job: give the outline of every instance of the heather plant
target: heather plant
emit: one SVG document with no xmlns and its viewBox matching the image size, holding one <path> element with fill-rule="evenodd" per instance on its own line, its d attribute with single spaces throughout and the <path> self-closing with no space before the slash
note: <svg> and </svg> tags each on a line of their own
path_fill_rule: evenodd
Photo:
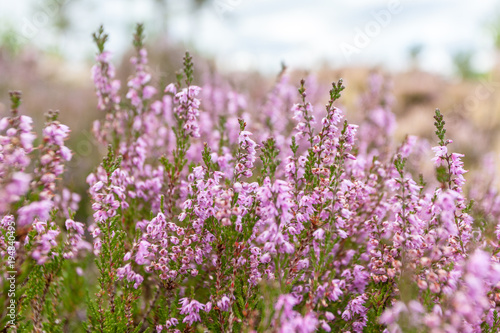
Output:
<svg viewBox="0 0 500 333">
<path fill-rule="evenodd" d="M 1 212 L 2 216 L 1 225 L 0 253 L 3 260 L 2 269 L 2 302 L 5 306 L 2 312 L 2 326 L 15 326 L 21 331 L 32 331 L 41 332 L 48 329 L 55 331 L 60 329 L 62 322 L 57 315 L 63 305 L 59 296 L 65 287 L 65 280 L 70 277 L 74 278 L 76 270 L 69 262 L 74 261 L 82 251 L 87 251 L 91 245 L 84 240 L 84 223 L 74 221 L 74 213 L 78 207 L 79 196 L 62 187 L 58 180 L 64 172 L 64 162 L 71 160 L 72 152 L 63 144 L 69 134 L 69 128 L 57 120 L 58 113 L 50 111 L 47 115 L 41 141 L 37 141 L 32 129 L 32 119 L 19 113 L 21 98 L 20 92 L 12 92 L 10 96 L 12 104 L 10 116 L 2 118 L 0 128 L 2 132 L 1 141 L 1 189 L 2 197 Z"/>
<path fill-rule="evenodd" d="M 48 112 L 41 142 L 35 141 L 31 118 L 19 115 L 20 93 L 12 93 L 11 115 L 0 120 L 0 194 L 2 275 L 2 324 L 14 331 L 56 332 L 83 329 L 89 332 L 435 332 L 498 332 L 500 291 L 498 190 L 490 184 L 495 177 L 491 160 L 468 190 L 462 154 L 452 152 L 452 140 L 446 137 L 446 123 L 439 109 L 435 111 L 436 147 L 412 135 L 399 142 L 393 142 L 394 118 L 390 85 L 375 73 L 370 78 L 368 91 L 360 98 L 363 118 L 358 126 L 348 122 L 340 104 L 344 81 L 334 82 L 328 91 L 309 76 L 296 86 L 290 82 L 285 66 L 268 95 L 253 101 L 213 74 L 204 74 L 198 86 L 192 56 L 187 52 L 176 81 L 163 88 L 154 83 L 144 42 L 144 27 L 138 24 L 133 41 L 135 53 L 131 60 L 134 69 L 125 86 L 117 79 L 102 27 L 93 35 L 98 51 L 92 73 L 102 117 L 92 125 L 96 139 L 108 152 L 87 179 L 92 215 L 88 225 L 75 221 L 78 199 L 59 180 L 72 153 L 64 144 L 70 130 L 57 120 L 57 113 Z M 74 284 L 87 288 L 86 302 L 68 302 L 77 295 Z M 433 164 L 433 174 L 424 173 L 424 164 Z M 322 91 L 328 100 L 322 106 Z M 435 157 L 424 158 L 430 150 Z M 12 320 L 9 305 L 14 304 Z"/>
</svg>

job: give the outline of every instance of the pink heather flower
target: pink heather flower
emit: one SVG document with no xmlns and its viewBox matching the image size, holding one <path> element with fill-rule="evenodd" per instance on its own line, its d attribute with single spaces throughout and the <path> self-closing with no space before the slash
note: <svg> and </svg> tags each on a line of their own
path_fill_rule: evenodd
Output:
<svg viewBox="0 0 500 333">
<path fill-rule="evenodd" d="M 149 249 L 150 243 L 144 240 L 142 240 L 139 244 L 137 252 L 135 258 L 136 263 L 140 265 L 144 265 L 149 263 L 148 257 L 150 256 Z"/>
<path fill-rule="evenodd" d="M 210 312 L 210 311 L 212 308 L 212 304 L 211 302 L 207 302 L 205 306 L 205 312 L 208 312 L 206 313 Z"/>
<path fill-rule="evenodd" d="M 67 161 L 70 161 L 72 157 L 72 155 L 71 151 L 68 147 L 64 146 L 61 146 L 60 151 L 61 156 Z"/>
<path fill-rule="evenodd" d="M 313 236 L 316 240 L 320 240 L 324 239 L 325 232 L 324 231 L 322 228 L 317 229 L 313 234 Z"/>
<path fill-rule="evenodd" d="M 278 332 L 282 333 L 289 332 L 314 332 L 319 322 L 315 316 L 314 313 L 310 312 L 303 317 L 298 312 L 293 310 L 293 307 L 298 303 L 297 299 L 293 296 L 289 294 L 280 295 L 274 307 L 276 311 L 276 316 L 279 316 L 280 325 Z"/>
<path fill-rule="evenodd" d="M 70 131 L 67 125 L 53 123 L 51 124 L 44 128 L 43 133 L 45 138 L 50 144 L 54 144 L 59 146 L 63 146 L 64 145 L 64 141 L 67 137 Z"/>
<path fill-rule="evenodd" d="M 482 250 L 477 249 L 470 257 L 467 266 L 467 270 L 476 276 L 481 277 L 487 276 L 489 271 L 490 263 L 490 255 Z"/>
<path fill-rule="evenodd" d="M 371 111 L 370 114 L 370 119 L 381 128 L 384 128 L 387 133 L 390 134 L 394 131 L 396 123 L 396 119 L 394 114 L 391 112 L 381 107 L 377 107 L 377 108 Z"/>
<path fill-rule="evenodd" d="M 297 302 L 296 298 L 292 295 L 290 294 L 286 294 L 284 295 L 280 295 L 274 307 L 276 311 L 282 311 L 282 317 L 291 317 L 293 314 L 293 308 Z"/>
<path fill-rule="evenodd" d="M 292 254 L 294 251 L 295 250 L 293 245 L 289 242 L 285 241 L 281 244 L 280 251 L 281 253 L 285 253 Z"/>
<path fill-rule="evenodd" d="M 10 184 L 6 186 L 7 194 L 16 198 L 23 195 L 28 191 L 30 182 L 31 180 L 31 175 L 28 174 L 23 172 L 16 172 L 12 174 L 12 175 Z"/>
<path fill-rule="evenodd" d="M 45 220 L 46 221 L 49 217 L 49 213 L 53 206 L 53 202 L 49 200 L 44 200 L 40 201 L 35 201 L 28 205 L 21 207 L 18 211 L 18 220 L 19 226 L 26 226 L 32 224 L 34 221 L 35 217 L 37 217 L 41 220 Z"/>
<path fill-rule="evenodd" d="M 204 178 L 205 174 L 205 171 L 203 167 L 202 166 L 198 166 L 193 169 L 193 173 L 196 179 L 200 179 Z"/>
<path fill-rule="evenodd" d="M 309 260 L 308 258 L 304 258 L 306 259 L 299 260 L 296 267 L 297 267 L 297 270 L 301 270 L 309 267 Z"/>
<path fill-rule="evenodd" d="M 199 117 L 200 100 L 196 98 L 201 89 L 196 86 L 191 86 L 183 89 L 175 95 L 175 102 L 180 104 L 173 110 L 181 117 L 186 120 L 186 121 L 183 127 L 186 132 L 193 137 L 200 137 L 200 129 L 197 121 L 198 115 Z"/>
<path fill-rule="evenodd" d="M 99 181 L 93 185 L 91 189 L 92 189 L 93 192 L 98 192 L 103 188 L 104 184 L 102 181 Z"/>
<path fill-rule="evenodd" d="M 205 308 L 205 306 L 194 299 L 190 301 L 188 298 L 182 298 L 179 302 L 181 305 L 180 314 L 185 315 L 187 316 L 183 319 L 183 323 L 187 323 L 190 325 L 194 324 L 192 323 L 194 322 L 201 321 L 201 318 L 198 311 L 206 309 Z"/>
<path fill-rule="evenodd" d="M 4 117 L 0 119 L 0 131 L 4 131 L 9 125 L 9 117 Z"/>
<path fill-rule="evenodd" d="M 217 306 L 223 311 L 228 311 L 231 304 L 231 302 L 229 298 L 225 295 L 217 302 Z"/>
<path fill-rule="evenodd" d="M 342 314 L 342 318 L 347 321 L 356 318 L 360 317 L 361 321 L 358 321 L 359 324 L 357 328 L 355 328 L 355 332 L 362 332 L 363 327 L 366 323 L 366 314 L 368 310 L 363 306 L 367 298 L 368 297 L 364 294 L 351 300 Z"/>
<path fill-rule="evenodd" d="M 78 233 L 76 234 L 83 235 L 84 233 L 84 227 L 83 223 L 79 222 L 76 222 L 70 219 L 67 219 L 65 223 L 67 230 L 73 229 L 74 230 Z"/>
<path fill-rule="evenodd" d="M 182 212 L 178 217 L 179 221 L 184 221 L 184 220 L 187 216 L 188 215 L 184 212 Z"/>
<path fill-rule="evenodd" d="M 385 310 L 379 319 L 379 322 L 386 325 L 389 325 L 397 321 L 399 317 L 402 312 L 407 312 L 408 310 L 406 306 L 403 302 L 396 302 L 392 307 Z"/>
<path fill-rule="evenodd" d="M 355 135 L 357 131 L 358 125 L 350 124 L 347 126 L 346 133 L 344 134 L 346 142 L 348 146 L 348 149 L 350 149 L 354 143 Z"/>
<path fill-rule="evenodd" d="M 193 97 L 194 97 L 198 96 L 201 90 L 202 90 L 201 88 L 197 86 L 192 85 L 188 87 L 189 95 Z"/>
<path fill-rule="evenodd" d="M 408 308 L 414 313 L 424 313 L 425 311 L 425 310 L 421 303 L 415 300 L 411 300 L 408 304 Z"/>
<path fill-rule="evenodd" d="M 36 260 L 38 265 L 42 265 L 47 262 L 47 261 L 52 255 L 52 249 L 57 245 L 56 238 L 60 233 L 59 229 L 52 229 L 55 225 L 51 222 L 51 229 L 44 228 L 38 228 L 41 232 L 39 233 L 34 245 L 34 249 L 32 253 L 32 257 Z"/>
<path fill-rule="evenodd" d="M 327 332 L 331 332 L 331 328 L 326 321 L 322 320 L 321 322 L 320 320 L 321 326 L 321 328 Z"/>
<path fill-rule="evenodd" d="M 171 83 L 168 85 L 167 85 L 164 91 L 166 93 L 171 93 L 175 95 L 176 93 L 176 88 L 175 84 Z"/>
<path fill-rule="evenodd" d="M 144 279 L 142 275 L 138 274 L 136 274 L 134 278 L 135 283 L 134 283 L 133 287 L 136 289 L 138 288 L 141 283 L 142 283 Z"/>
<path fill-rule="evenodd" d="M 435 153 L 435 157 L 431 159 L 435 165 L 440 166 L 443 164 L 447 155 L 447 147 L 445 146 L 437 146 L 432 148 L 432 149 Z"/>
<path fill-rule="evenodd" d="M 353 271 L 353 285 L 356 291 L 360 293 L 364 292 L 365 288 L 369 281 L 370 276 L 363 266 L 359 265 L 355 265 Z"/>
<path fill-rule="evenodd" d="M 46 228 L 47 222 L 43 221 L 38 221 L 34 223 L 34 229 L 38 232 L 36 233 L 40 234 L 44 232 Z"/>
<path fill-rule="evenodd" d="M 176 326 L 178 324 L 178 320 L 175 318 L 171 318 L 167 320 L 165 326 L 168 328 Z"/>
<path fill-rule="evenodd" d="M 149 99 L 153 97 L 156 93 L 157 92 L 156 88 L 155 88 L 151 86 L 145 86 L 143 90 L 143 98 L 145 99 Z"/>
<path fill-rule="evenodd" d="M 413 150 L 417 143 L 418 139 L 418 137 L 413 135 L 409 135 L 406 140 L 401 147 L 400 146 L 399 152 L 403 158 L 407 158 L 409 157 L 412 150 Z"/>
<path fill-rule="evenodd" d="M 30 117 L 25 115 L 21 115 L 19 119 L 20 121 L 19 128 L 24 132 L 28 132 L 32 130 L 33 119 Z"/>
<path fill-rule="evenodd" d="M 266 254 L 263 254 L 260 258 L 261 263 L 269 263 L 271 260 L 271 255 L 268 253 L 264 253 Z"/>
<path fill-rule="evenodd" d="M 20 136 L 21 144 L 26 151 L 29 152 L 30 152 L 33 147 L 33 142 L 36 137 L 33 133 L 27 132 L 29 133 L 22 133 Z"/>
</svg>

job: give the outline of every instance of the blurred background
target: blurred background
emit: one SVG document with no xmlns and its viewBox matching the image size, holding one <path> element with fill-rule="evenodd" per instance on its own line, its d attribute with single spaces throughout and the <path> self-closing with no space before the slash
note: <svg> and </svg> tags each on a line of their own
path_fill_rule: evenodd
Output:
<svg viewBox="0 0 500 333">
<path fill-rule="evenodd" d="M 90 75 L 96 51 L 91 35 L 102 23 L 110 36 L 108 47 L 119 70 L 119 78 L 126 79 L 130 74 L 131 37 L 136 23 L 145 23 L 151 70 L 159 83 L 173 81 L 175 72 L 181 67 L 183 53 L 186 49 L 195 54 L 195 66 L 223 73 L 227 79 L 239 82 L 239 90 L 271 90 L 283 62 L 297 81 L 312 72 L 321 83 L 328 84 L 342 77 L 347 88 L 342 101 L 349 117 L 355 118 L 360 94 L 367 90 L 369 73 L 380 72 L 391 84 L 395 100 L 393 110 L 398 120 L 397 138 L 412 134 L 432 138 L 434 108 L 440 108 L 447 119 L 449 136 L 455 140 L 454 150 L 466 154 L 466 168 L 473 169 L 487 151 L 500 153 L 500 2 L 492 0 L 471 1 L 463 0 L 356 0 L 352 1 L 246 0 L 31 0 L 9 1 L 0 1 L 0 116 L 8 113 L 8 90 L 23 90 L 23 112 L 36 118 L 36 123 L 43 124 L 43 114 L 50 109 L 61 110 L 61 121 L 72 127 L 72 138 L 68 145 L 76 154 L 71 162 L 68 183 L 75 190 L 85 191 L 84 177 L 97 163 L 102 147 L 95 146 L 90 129 L 92 120 L 103 116 L 96 111 L 96 101 Z"/>
</svg>

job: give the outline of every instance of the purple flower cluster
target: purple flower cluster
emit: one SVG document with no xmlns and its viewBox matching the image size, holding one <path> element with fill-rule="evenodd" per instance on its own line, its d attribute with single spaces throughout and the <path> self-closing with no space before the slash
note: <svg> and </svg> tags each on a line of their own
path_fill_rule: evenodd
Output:
<svg viewBox="0 0 500 333">
<path fill-rule="evenodd" d="M 31 179 L 31 174 L 24 172 L 30 163 L 29 153 L 33 152 L 33 143 L 35 136 L 32 131 L 32 124 L 33 122 L 31 118 L 23 115 L 19 116 L 16 111 L 11 117 L 5 117 L 0 120 L 0 179 L 1 183 L 0 188 L 0 195 L 2 199 L 0 203 L 0 214 L 5 214 L 9 209 L 10 204 L 19 200 L 29 190 Z"/>
<path fill-rule="evenodd" d="M 121 181 L 91 182 L 96 222 L 116 216 L 124 221 L 133 238 L 118 270 L 118 278 L 132 283 L 135 290 L 145 283 L 156 285 L 173 310 L 175 295 L 180 298 L 181 307 L 156 325 L 157 331 L 177 331 L 181 325 L 213 325 L 223 331 L 244 327 L 310 332 L 317 330 L 362 332 L 367 326 L 393 332 L 423 325 L 434 332 L 469 329 L 475 332 L 485 325 L 495 326 L 497 267 L 494 247 L 483 239 L 481 229 L 476 228 L 465 191 L 463 155 L 448 152 L 449 139 L 433 149 L 437 181 L 426 184 L 414 179 L 414 172 L 428 143 L 411 135 L 397 148 L 391 139 L 395 118 L 390 109 L 391 99 L 380 76 L 371 77 L 371 90 L 362 99 L 366 117 L 359 127 L 347 122 L 341 109 L 335 105 L 343 88 L 341 82 L 333 84 L 324 115 L 317 101 L 320 89 L 312 77 L 302 81 L 296 96 L 284 73 L 260 107 L 254 100 L 250 106 L 223 84 L 216 85 L 211 78 L 201 87 L 169 84 L 155 101 L 153 88 L 146 89 L 150 78 L 144 71 L 146 53 L 141 48 L 136 78 L 128 93 L 136 119 L 123 129 L 118 148 L 123 160 L 110 177 Z M 267 121 L 263 126 L 247 109 L 262 107 Z M 263 299 L 252 295 L 265 292 L 263 285 L 275 286 Z M 164 148 L 161 164 L 155 159 L 160 142 Z M 261 302 L 269 302 L 265 314 L 254 308 Z M 93 230 L 97 250 L 101 246 L 97 227 Z M 104 180 L 107 176 L 101 166 L 97 172 Z M 96 81 L 98 96 L 106 93 Z M 188 291 L 189 285 L 207 292 Z M 147 195 L 142 188 L 141 183 L 149 183 Z M 198 125 L 198 119 L 206 119 L 203 128 Z M 273 137 L 273 145 L 263 143 Z M 459 306 L 468 299 L 469 306 Z M 220 95 L 228 95 L 227 103 Z M 184 71 L 188 77 L 192 68 Z"/>
<path fill-rule="evenodd" d="M 32 118 L 19 114 L 20 94 L 14 91 L 11 95 L 12 106 L 11 115 L 0 120 L 1 132 L 6 134 L 1 136 L 0 157 L 0 191 L 2 198 L 0 205 L 0 214 L 2 218 L 0 241 L 0 254 L 3 260 L 7 258 L 8 248 L 14 248 L 20 265 L 27 258 L 31 258 L 40 266 L 59 256 L 65 259 L 75 258 L 79 250 L 88 250 L 89 245 L 84 239 L 84 224 L 71 219 L 77 209 L 80 196 L 61 186 L 59 181 L 65 170 L 64 163 L 71 160 L 72 153 L 65 143 L 69 136 L 69 128 L 57 120 L 57 113 L 49 112 L 42 133 L 40 146 L 34 147 L 35 134 L 32 127 Z M 19 235 L 14 242 L 12 234 Z"/>
<path fill-rule="evenodd" d="M 92 72 L 102 118 L 93 125 L 97 140 L 110 148 L 100 164 L 87 178 L 92 214 L 88 229 L 92 237 L 98 275 L 98 290 L 88 310 L 89 331 L 132 331 L 155 327 L 157 332 L 177 332 L 198 330 L 228 332 L 398 332 L 409 331 L 450 332 L 497 332 L 500 328 L 500 225 L 499 192 L 492 184 L 495 174 L 492 162 L 486 160 L 489 181 L 466 183 L 463 155 L 452 152 L 452 141 L 445 138 L 444 119 L 438 110 L 435 116 L 438 145 L 432 148 L 427 140 L 408 135 L 400 144 L 391 138 L 395 124 L 389 83 L 376 73 L 370 77 L 368 91 L 359 98 L 362 112 L 359 126 L 347 122 L 349 114 L 339 99 L 344 88 L 340 80 L 327 90 L 311 75 L 297 87 L 290 83 L 285 68 L 269 94 L 257 97 L 237 93 L 221 77 L 206 73 L 198 86 L 193 84 L 194 65 L 188 53 L 177 82 L 159 87 L 150 73 L 140 25 L 135 38 L 134 73 L 128 81 L 126 95 L 122 98 L 102 32 L 95 37 L 100 49 Z M 79 251 L 90 247 L 84 240 L 86 226 L 73 218 L 80 198 L 57 184 L 71 153 L 64 143 L 70 130 L 50 115 L 43 133 L 42 144 L 34 149 L 31 119 L 17 115 L 16 106 L 12 116 L 0 121 L 0 162 L 1 224 L 0 254 L 7 256 L 8 229 L 16 221 L 17 232 L 28 229 L 15 248 L 44 268 L 60 259 L 76 259 Z M 34 173 L 26 171 L 32 159 Z M 326 105 L 320 105 L 324 95 L 329 97 Z"/>
</svg>

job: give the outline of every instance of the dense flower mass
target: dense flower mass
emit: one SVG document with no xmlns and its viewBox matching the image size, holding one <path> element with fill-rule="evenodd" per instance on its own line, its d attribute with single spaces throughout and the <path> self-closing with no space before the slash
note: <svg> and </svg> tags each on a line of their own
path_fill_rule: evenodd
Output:
<svg viewBox="0 0 500 333">
<path fill-rule="evenodd" d="M 101 29 L 94 37 L 99 50 L 92 73 L 102 117 L 93 124 L 97 141 L 108 146 L 108 154 L 87 178 L 91 215 L 88 225 L 75 220 L 80 197 L 63 188 L 60 179 L 73 153 L 64 144 L 71 131 L 49 112 L 41 139 L 36 142 L 31 119 L 19 114 L 20 94 L 12 93 L 12 115 L 0 120 L 0 255 L 5 262 L 15 262 L 11 268 L 3 268 L 1 281 L 6 289 L 8 271 L 18 271 L 18 286 L 27 290 L 27 297 L 18 297 L 18 331 L 58 331 L 69 316 L 58 304 L 61 294 L 73 292 L 65 281 L 87 273 L 93 292 L 88 296 L 86 330 L 94 332 L 128 332 L 150 330 L 161 332 L 213 331 L 225 332 L 499 332 L 500 295 L 500 195 L 490 182 L 466 184 L 463 155 L 452 151 L 452 140 L 445 138 L 445 123 L 438 109 L 435 114 L 437 144 L 433 149 L 427 140 L 408 135 L 400 144 L 391 139 L 396 119 L 390 108 L 393 100 L 380 75 L 372 74 L 367 93 L 360 98 L 363 117 L 358 126 L 347 122 L 348 113 L 340 103 L 343 81 L 334 82 L 328 92 L 311 76 L 295 86 L 283 70 L 271 92 L 259 101 L 236 92 L 213 72 L 195 86 L 193 59 L 187 52 L 177 82 L 162 87 L 153 82 L 140 24 L 133 41 L 137 52 L 131 62 L 135 70 L 125 86 L 116 80 L 110 53 L 104 48 L 107 37 Z M 493 166 L 486 160 L 490 177 L 494 177 Z M 85 255 L 95 260 L 95 266 L 86 264 Z M 424 165 L 432 165 L 433 173 L 424 172 Z"/>
</svg>

